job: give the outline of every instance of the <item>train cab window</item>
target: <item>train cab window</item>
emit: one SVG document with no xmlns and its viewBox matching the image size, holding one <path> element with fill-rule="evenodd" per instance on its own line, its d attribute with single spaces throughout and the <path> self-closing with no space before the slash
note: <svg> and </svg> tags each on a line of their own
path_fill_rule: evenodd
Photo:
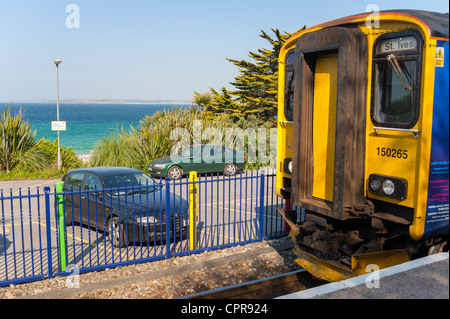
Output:
<svg viewBox="0 0 450 319">
<path fill-rule="evenodd" d="M 294 80 L 295 58 L 295 49 L 291 49 L 286 56 L 285 65 L 285 116 L 288 121 L 293 121 L 294 99 Z"/>
<path fill-rule="evenodd" d="M 422 45 L 421 35 L 414 31 L 407 31 L 380 36 L 375 43 L 374 48 L 374 57 L 372 81 L 372 96 L 371 117 L 375 125 L 390 127 L 410 128 L 414 126 L 418 120 L 419 108 L 420 82 L 420 72 Z"/>
</svg>

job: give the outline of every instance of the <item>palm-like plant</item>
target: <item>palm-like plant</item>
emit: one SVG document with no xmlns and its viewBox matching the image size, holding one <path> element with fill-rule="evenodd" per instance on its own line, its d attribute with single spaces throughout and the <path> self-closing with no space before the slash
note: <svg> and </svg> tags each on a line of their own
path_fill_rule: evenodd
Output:
<svg viewBox="0 0 450 319">
<path fill-rule="evenodd" d="M 2 114 L 0 120 L 0 138 L 1 142 L 0 149 L 0 170 L 9 172 L 20 163 L 24 161 L 27 153 L 33 150 L 39 143 L 34 140 L 37 131 L 31 129 L 31 125 L 26 121 L 24 119 L 21 111 L 18 112 L 12 115 L 9 106 Z"/>
<path fill-rule="evenodd" d="M 202 108 L 202 111 L 206 113 L 208 111 L 208 107 L 209 107 L 213 99 L 211 93 L 209 92 L 202 94 L 194 91 L 193 103 L 197 104 L 198 106 Z"/>
</svg>

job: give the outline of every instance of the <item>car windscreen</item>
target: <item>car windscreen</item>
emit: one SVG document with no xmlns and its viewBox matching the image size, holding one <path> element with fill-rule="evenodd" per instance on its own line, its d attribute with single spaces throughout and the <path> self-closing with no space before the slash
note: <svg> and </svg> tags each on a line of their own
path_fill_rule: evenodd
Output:
<svg viewBox="0 0 450 319">
<path fill-rule="evenodd" d="M 154 181 L 150 177 L 143 173 L 133 173 L 131 174 L 121 174 L 106 176 L 103 177 L 103 182 L 106 189 L 109 188 L 115 189 L 111 192 L 113 196 L 124 195 L 129 195 L 135 193 L 142 193 L 153 192 L 159 188 Z M 125 188 L 122 190 L 117 188 Z"/>
</svg>

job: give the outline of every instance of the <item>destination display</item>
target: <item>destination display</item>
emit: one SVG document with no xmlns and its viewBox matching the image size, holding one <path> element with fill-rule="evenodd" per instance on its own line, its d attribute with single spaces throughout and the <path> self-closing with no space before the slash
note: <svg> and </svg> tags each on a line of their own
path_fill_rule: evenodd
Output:
<svg viewBox="0 0 450 319">
<path fill-rule="evenodd" d="M 406 36 L 408 37 L 395 38 L 391 39 L 387 39 L 379 43 L 377 50 L 378 53 L 386 53 L 398 51 L 409 50 L 413 50 L 417 49 L 417 40 L 415 37 L 411 36 Z"/>
</svg>

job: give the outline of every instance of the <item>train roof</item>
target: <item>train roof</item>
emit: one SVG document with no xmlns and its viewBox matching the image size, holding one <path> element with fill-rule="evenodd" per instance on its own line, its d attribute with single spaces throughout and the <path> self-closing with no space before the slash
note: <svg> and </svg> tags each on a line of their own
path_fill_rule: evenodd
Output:
<svg viewBox="0 0 450 319">
<path fill-rule="evenodd" d="M 380 11 L 380 15 L 394 14 L 408 16 L 412 17 L 420 21 L 427 26 L 432 37 L 441 38 L 449 38 L 449 13 L 441 13 L 418 10 L 386 10 L 384 11 Z M 321 24 L 320 23 L 320 27 L 326 28 L 350 23 L 355 20 L 368 15 L 374 14 L 370 12 L 367 12 L 346 17 Z"/>
</svg>

